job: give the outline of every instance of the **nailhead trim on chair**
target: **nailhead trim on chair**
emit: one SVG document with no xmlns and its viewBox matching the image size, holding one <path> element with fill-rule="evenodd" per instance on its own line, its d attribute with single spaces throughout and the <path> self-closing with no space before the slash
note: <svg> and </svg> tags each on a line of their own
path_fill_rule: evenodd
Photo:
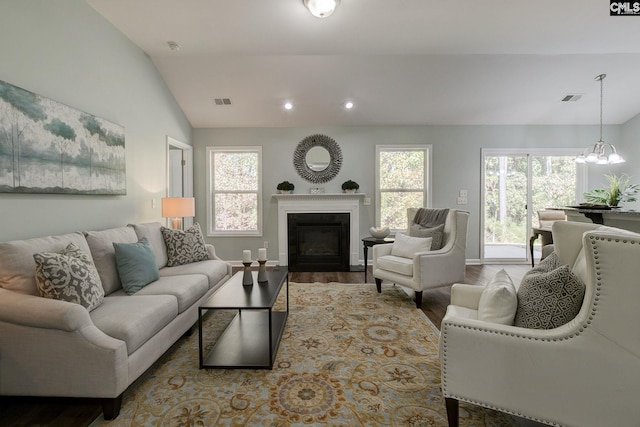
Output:
<svg viewBox="0 0 640 427">
<path fill-rule="evenodd" d="M 578 331 L 564 337 L 551 339 L 525 336 L 515 333 L 508 333 L 500 331 L 491 330 L 479 327 L 472 327 L 464 325 L 450 324 L 444 324 L 440 334 L 443 336 L 443 351 L 445 360 L 442 365 L 442 375 L 441 380 L 442 388 L 446 387 L 446 371 L 447 365 L 446 361 L 447 347 L 447 331 L 448 327 L 472 330 L 485 333 L 503 335 L 527 339 L 537 341 L 545 341 L 554 342 L 568 340 L 578 336 L 590 326 L 596 314 L 601 294 L 601 271 L 597 241 L 605 241 L 609 242 L 614 241 L 620 243 L 640 244 L 640 240 L 630 239 L 623 239 L 590 235 L 588 238 L 593 250 L 596 277 L 590 315 L 582 326 L 578 327 Z M 443 393 L 444 397 L 457 399 L 457 400 L 492 409 L 535 421 L 560 427 L 563 425 L 550 421 L 535 417 L 526 416 L 520 413 L 458 396 Z"/>
</svg>

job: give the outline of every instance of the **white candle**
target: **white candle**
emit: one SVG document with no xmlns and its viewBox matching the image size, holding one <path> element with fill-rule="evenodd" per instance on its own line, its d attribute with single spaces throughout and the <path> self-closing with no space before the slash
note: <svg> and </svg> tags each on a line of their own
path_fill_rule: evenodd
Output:
<svg viewBox="0 0 640 427">
<path fill-rule="evenodd" d="M 244 262 L 248 263 L 252 261 L 251 256 L 251 251 L 249 250 L 243 250 L 243 262 Z"/>
<path fill-rule="evenodd" d="M 265 248 L 259 248 L 258 251 L 258 260 L 261 261 L 265 261 L 267 258 L 267 249 Z"/>
</svg>

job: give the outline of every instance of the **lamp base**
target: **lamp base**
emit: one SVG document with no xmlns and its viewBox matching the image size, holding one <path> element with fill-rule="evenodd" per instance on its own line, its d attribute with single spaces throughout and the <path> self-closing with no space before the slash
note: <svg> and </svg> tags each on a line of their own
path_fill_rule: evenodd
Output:
<svg viewBox="0 0 640 427">
<path fill-rule="evenodd" d="M 171 219 L 172 229 L 181 230 L 182 228 L 182 218 L 173 218 Z"/>
</svg>

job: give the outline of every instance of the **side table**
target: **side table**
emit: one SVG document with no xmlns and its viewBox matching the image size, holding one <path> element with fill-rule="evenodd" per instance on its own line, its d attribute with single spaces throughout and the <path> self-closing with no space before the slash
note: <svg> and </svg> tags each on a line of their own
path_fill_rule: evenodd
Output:
<svg viewBox="0 0 640 427">
<path fill-rule="evenodd" d="M 372 237 L 368 237 L 362 238 L 364 255 L 364 265 L 365 279 L 365 283 L 367 282 L 368 260 L 368 248 L 374 246 L 378 244 L 393 243 L 394 239 L 393 237 L 379 238 Z"/>
</svg>

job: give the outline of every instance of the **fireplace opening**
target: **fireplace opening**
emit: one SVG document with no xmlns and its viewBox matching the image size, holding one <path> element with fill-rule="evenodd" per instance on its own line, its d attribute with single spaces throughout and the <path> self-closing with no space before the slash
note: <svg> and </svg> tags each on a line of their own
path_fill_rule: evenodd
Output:
<svg viewBox="0 0 640 427">
<path fill-rule="evenodd" d="M 325 271 L 349 271 L 350 213 L 288 213 L 287 218 L 288 252 L 288 270 L 302 272 Z"/>
</svg>

